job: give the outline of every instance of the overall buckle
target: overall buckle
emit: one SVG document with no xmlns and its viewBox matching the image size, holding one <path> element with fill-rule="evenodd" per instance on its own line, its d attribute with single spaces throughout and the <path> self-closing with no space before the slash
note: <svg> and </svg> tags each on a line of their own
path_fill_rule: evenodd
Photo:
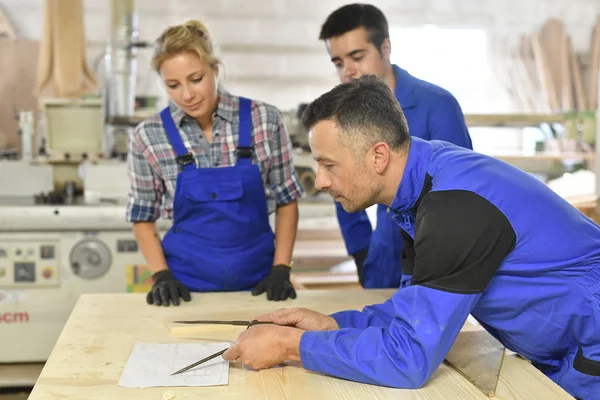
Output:
<svg viewBox="0 0 600 400">
<path fill-rule="evenodd" d="M 177 162 L 182 166 L 183 166 L 194 163 L 195 161 L 193 154 L 192 154 L 189 152 L 187 153 L 176 157 Z"/>
<path fill-rule="evenodd" d="M 238 158 L 251 158 L 253 153 L 253 151 L 252 147 L 240 146 L 237 147 L 237 152 Z"/>
</svg>

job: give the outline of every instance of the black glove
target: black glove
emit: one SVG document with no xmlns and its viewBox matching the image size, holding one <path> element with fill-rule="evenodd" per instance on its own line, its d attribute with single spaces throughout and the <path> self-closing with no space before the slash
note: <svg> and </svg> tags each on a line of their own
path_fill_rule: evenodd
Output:
<svg viewBox="0 0 600 400">
<path fill-rule="evenodd" d="M 364 249 L 359 251 L 352 255 L 355 261 L 355 263 L 357 267 L 357 271 L 359 279 L 359 283 L 364 287 L 364 277 L 363 266 L 368 254 L 368 247 Z"/>
<path fill-rule="evenodd" d="M 266 291 L 267 293 L 267 299 L 275 301 L 284 300 L 288 298 L 295 299 L 296 297 L 296 292 L 290 280 L 290 267 L 282 264 L 283 265 L 277 265 L 272 268 L 268 276 L 261 281 L 258 285 L 253 288 L 252 293 L 254 296 L 259 295 Z"/>
<path fill-rule="evenodd" d="M 169 306 L 170 302 L 172 302 L 174 306 L 179 306 L 180 304 L 179 296 L 186 302 L 191 300 L 190 290 L 177 280 L 176 280 L 170 270 L 161 270 L 153 275 L 154 284 L 151 290 L 147 295 L 147 303 L 159 306 Z"/>
</svg>

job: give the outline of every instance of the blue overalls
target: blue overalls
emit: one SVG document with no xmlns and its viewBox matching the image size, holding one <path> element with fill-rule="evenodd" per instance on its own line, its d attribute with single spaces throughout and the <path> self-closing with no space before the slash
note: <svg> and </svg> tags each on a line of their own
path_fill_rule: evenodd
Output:
<svg viewBox="0 0 600 400">
<path fill-rule="evenodd" d="M 472 142 L 464 120 L 464 116 L 456 99 L 447 91 L 430 83 L 417 79 L 404 70 L 393 64 L 396 80 L 395 95 L 402 108 L 406 118 L 410 135 L 428 140 L 444 140 L 472 150 Z M 400 230 L 390 217 L 387 206 L 377 205 L 377 224 L 374 232 L 365 210 L 349 214 L 343 210 L 340 203 L 336 203 L 337 216 L 348 254 L 353 254 L 368 247 L 368 255 L 363 265 L 364 288 L 396 288 L 400 286 L 402 273 L 400 262 L 403 245 Z"/>
<path fill-rule="evenodd" d="M 240 97 L 238 159 L 236 166 L 216 168 L 196 168 L 193 154 L 188 153 L 167 107 L 161 113 L 161 118 L 168 137 L 183 167 L 177 177 L 173 208 L 173 225 L 161 242 L 168 266 L 176 278 L 192 291 L 237 291 L 250 289 L 267 276 L 271 269 L 274 255 L 274 236 L 268 218 L 268 212 L 264 186 L 259 167 L 252 163 L 252 133 L 251 100 Z"/>
<path fill-rule="evenodd" d="M 407 278 L 408 286 L 399 290 L 385 303 L 366 307 L 361 311 L 346 311 L 333 314 L 341 329 L 336 331 L 304 332 L 300 346 L 303 366 L 308 369 L 357 381 L 404 388 L 420 387 L 431 377 L 445 357 L 470 313 L 494 336 L 509 349 L 522 355 L 573 396 L 587 400 L 600 399 L 600 227 L 544 185 L 524 172 L 499 160 L 438 141 L 425 141 L 413 138 L 403 178 L 391 207 L 394 221 L 415 238 L 415 218 L 419 219 L 420 208 L 415 216 L 411 210 L 423 192 L 427 175 L 431 184 L 429 195 L 443 196 L 450 192 L 467 194 L 492 204 L 510 224 L 516 238 L 513 248 L 498 264 L 485 288 L 477 291 L 453 291 L 443 287 L 416 283 Z M 420 214 L 430 230 L 435 228 L 435 220 L 425 220 L 430 214 Z M 414 277 L 419 267 L 435 269 L 436 265 L 419 264 L 415 261 Z M 453 232 L 464 229 L 459 222 Z M 444 241 L 453 241 L 454 237 L 444 237 Z M 473 254 L 483 257 L 485 252 Z M 440 240 L 430 246 L 439 246 Z"/>
</svg>

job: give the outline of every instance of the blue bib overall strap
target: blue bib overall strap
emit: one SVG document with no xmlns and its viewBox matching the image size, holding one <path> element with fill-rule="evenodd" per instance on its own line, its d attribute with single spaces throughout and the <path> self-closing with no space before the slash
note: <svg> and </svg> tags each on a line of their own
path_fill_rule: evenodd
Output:
<svg viewBox="0 0 600 400">
<path fill-rule="evenodd" d="M 193 153 L 188 152 L 180 136 L 177 128 L 171 116 L 169 107 L 167 107 L 161 111 L 160 115 L 165 129 L 176 154 L 178 163 L 185 169 L 190 170 L 195 169 L 195 162 Z"/>
<path fill-rule="evenodd" d="M 239 125 L 239 135 L 237 151 L 238 160 L 237 165 L 252 165 L 252 154 L 251 137 L 252 127 L 251 104 L 250 99 L 244 98 L 240 98 L 239 109 L 239 116 L 240 120 Z"/>
</svg>

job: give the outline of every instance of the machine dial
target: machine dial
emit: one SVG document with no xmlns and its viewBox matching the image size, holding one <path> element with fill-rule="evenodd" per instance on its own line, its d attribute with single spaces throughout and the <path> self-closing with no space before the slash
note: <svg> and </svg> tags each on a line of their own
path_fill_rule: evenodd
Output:
<svg viewBox="0 0 600 400">
<path fill-rule="evenodd" d="M 96 279 L 101 277 L 107 273 L 111 265 L 111 253 L 108 247 L 102 241 L 92 238 L 88 238 L 82 240 L 75 245 L 72 250 L 70 256 L 70 262 L 71 268 L 74 274 L 84 279 Z"/>
</svg>

